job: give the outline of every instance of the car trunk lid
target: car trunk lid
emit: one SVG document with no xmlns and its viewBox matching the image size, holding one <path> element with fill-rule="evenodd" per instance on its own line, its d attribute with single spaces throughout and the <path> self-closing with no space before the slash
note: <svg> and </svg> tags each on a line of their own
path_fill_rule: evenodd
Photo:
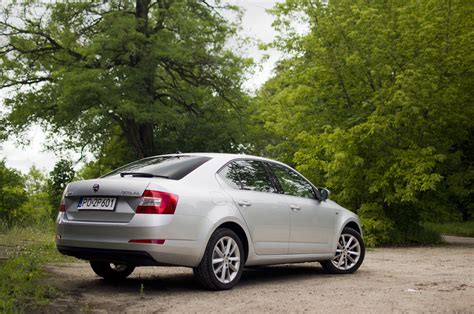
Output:
<svg viewBox="0 0 474 314">
<path fill-rule="evenodd" d="M 66 192 L 65 199 L 66 216 L 67 220 L 74 221 L 111 222 L 125 223 L 129 222 L 135 214 L 135 211 L 145 190 L 150 183 L 150 178 L 146 178 L 114 177 L 73 182 L 69 184 Z M 104 206 L 93 206 L 101 202 Z M 83 204 L 84 201 L 88 201 L 88 204 Z"/>
</svg>

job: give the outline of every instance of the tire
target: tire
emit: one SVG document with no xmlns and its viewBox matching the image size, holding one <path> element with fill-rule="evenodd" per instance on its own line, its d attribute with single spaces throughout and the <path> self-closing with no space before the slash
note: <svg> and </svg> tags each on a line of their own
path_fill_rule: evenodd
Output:
<svg viewBox="0 0 474 314">
<path fill-rule="evenodd" d="M 320 262 L 325 271 L 332 274 L 349 274 L 355 272 L 361 265 L 365 256 L 365 244 L 360 234 L 354 229 L 345 227 L 343 230 L 339 238 L 335 257 L 331 260 Z"/>
<path fill-rule="evenodd" d="M 91 268 L 97 275 L 105 280 L 113 281 L 125 279 L 127 277 L 134 271 L 135 267 L 130 265 L 122 264 L 118 264 L 100 261 L 90 261 Z"/>
<path fill-rule="evenodd" d="M 215 231 L 208 242 L 204 255 L 199 265 L 193 269 L 196 279 L 205 289 L 212 290 L 227 290 L 233 288 L 240 280 L 243 270 L 245 255 L 242 242 L 235 232 L 229 229 L 223 228 Z M 219 263 L 215 261 L 220 260 Z"/>
</svg>

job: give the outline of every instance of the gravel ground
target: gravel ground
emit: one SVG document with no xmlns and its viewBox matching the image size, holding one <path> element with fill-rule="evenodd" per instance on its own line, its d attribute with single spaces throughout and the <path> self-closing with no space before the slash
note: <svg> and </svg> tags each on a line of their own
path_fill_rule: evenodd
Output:
<svg viewBox="0 0 474 314">
<path fill-rule="evenodd" d="M 451 312 L 474 313 L 474 245 L 447 245 L 438 247 L 394 248 L 380 248 L 368 251 L 363 266 L 353 275 L 326 275 L 318 263 L 292 264 L 245 270 L 239 285 L 230 291 L 212 292 L 200 290 L 193 279 L 192 270 L 179 267 L 139 268 L 126 280 L 117 284 L 108 283 L 95 276 L 87 263 L 81 262 L 68 264 L 48 265 L 47 270 L 50 274 L 48 281 L 62 291 L 62 296 L 44 311 L 51 312 L 101 312 L 105 313 L 128 312 L 320 312 L 426 312 Z"/>
<path fill-rule="evenodd" d="M 442 235 L 443 241 L 447 243 L 456 244 L 470 244 L 474 245 L 474 238 L 468 237 L 451 236 L 447 235 Z"/>
</svg>

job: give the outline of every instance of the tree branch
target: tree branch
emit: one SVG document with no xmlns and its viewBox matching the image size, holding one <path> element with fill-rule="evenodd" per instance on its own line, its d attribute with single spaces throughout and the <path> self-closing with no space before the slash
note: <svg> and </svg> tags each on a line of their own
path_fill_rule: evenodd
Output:
<svg viewBox="0 0 474 314">
<path fill-rule="evenodd" d="M 50 77 L 37 77 L 39 78 L 34 78 L 22 80 L 10 80 L 6 83 L 2 84 L 0 84 L 0 89 L 1 89 L 18 85 L 31 85 L 36 84 L 42 82 L 49 81 L 47 82 L 51 82 L 54 80 Z"/>
</svg>

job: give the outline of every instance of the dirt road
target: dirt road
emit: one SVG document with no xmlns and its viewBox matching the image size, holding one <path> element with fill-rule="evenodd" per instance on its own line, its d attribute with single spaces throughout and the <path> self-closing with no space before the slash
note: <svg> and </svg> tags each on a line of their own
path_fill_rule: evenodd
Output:
<svg viewBox="0 0 474 314">
<path fill-rule="evenodd" d="M 439 247 L 403 248 L 382 248 L 368 251 L 364 263 L 359 271 L 352 275 L 340 276 L 324 274 L 318 263 L 285 265 L 245 270 L 240 284 L 231 291 L 213 292 L 200 290 L 194 281 L 191 269 L 174 267 L 150 268 L 138 268 L 130 278 L 118 284 L 107 283 L 94 275 L 87 263 L 82 262 L 70 264 L 50 265 L 46 268 L 50 274 L 48 281 L 58 287 L 63 293 L 50 310 L 66 312 L 81 312 L 86 311 L 110 313 L 123 312 L 268 312 L 435 312 L 474 312 L 474 245 L 462 246 L 451 245 Z"/>
</svg>

